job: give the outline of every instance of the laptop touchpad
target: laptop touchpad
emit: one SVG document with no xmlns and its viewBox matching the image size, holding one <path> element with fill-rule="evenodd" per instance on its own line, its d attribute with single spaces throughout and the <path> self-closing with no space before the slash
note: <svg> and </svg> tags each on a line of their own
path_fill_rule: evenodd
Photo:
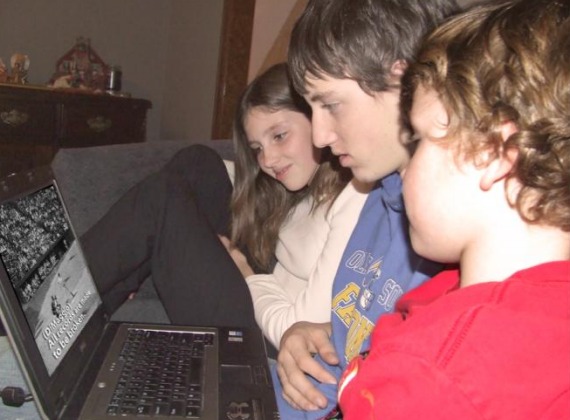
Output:
<svg viewBox="0 0 570 420">
<path fill-rule="evenodd" d="M 253 378 L 251 366 L 247 365 L 221 365 L 222 374 L 221 375 L 221 382 L 224 383 L 247 384 L 253 383 Z"/>
</svg>

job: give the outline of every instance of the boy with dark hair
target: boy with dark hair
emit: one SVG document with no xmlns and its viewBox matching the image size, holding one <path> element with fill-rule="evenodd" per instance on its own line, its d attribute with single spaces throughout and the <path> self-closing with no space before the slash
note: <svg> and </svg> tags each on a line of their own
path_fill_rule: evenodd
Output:
<svg viewBox="0 0 570 420">
<path fill-rule="evenodd" d="M 402 203 L 400 171 L 407 165 L 410 155 L 403 142 L 409 135 L 400 118 L 400 81 L 409 62 L 413 59 L 422 37 L 457 8 L 453 0 L 311 0 L 293 29 L 289 51 L 289 63 L 294 85 L 304 96 L 312 107 L 313 141 L 317 147 L 328 147 L 338 156 L 342 165 L 350 168 L 358 180 L 377 183 L 363 209 L 357 225 L 346 248 L 333 284 L 331 324 L 298 323 L 292 326 L 282 337 L 277 368 L 282 389 L 277 391 L 282 418 L 322 418 L 336 406 L 337 381 L 349 361 L 369 346 L 369 336 L 379 315 L 393 311 L 396 300 L 405 292 L 419 285 L 440 270 L 441 266 L 422 259 L 413 252 L 409 242 L 407 221 Z"/>
<path fill-rule="evenodd" d="M 570 419 L 570 1 L 517 0 L 477 7 L 443 25 L 430 36 L 406 76 L 404 100 L 418 145 L 403 175 L 403 191 L 413 247 L 421 256 L 446 263 L 459 263 L 460 270 L 445 271 L 401 298 L 396 313 L 381 317 L 374 330 L 370 352 L 352 360 L 340 384 L 339 401 L 346 420 L 379 418 L 396 419 Z"/>
</svg>

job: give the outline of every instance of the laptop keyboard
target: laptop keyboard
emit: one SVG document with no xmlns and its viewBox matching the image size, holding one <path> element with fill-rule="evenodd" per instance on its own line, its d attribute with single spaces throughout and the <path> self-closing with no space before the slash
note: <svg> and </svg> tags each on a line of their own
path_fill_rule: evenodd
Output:
<svg viewBox="0 0 570 420">
<path fill-rule="evenodd" d="M 130 329 L 119 359 L 124 363 L 119 381 L 107 410 L 108 414 L 120 416 L 125 415 L 155 416 L 157 415 L 188 418 L 199 417 L 202 409 L 203 361 L 205 346 L 212 345 L 214 338 L 213 334 L 204 333 L 159 331 L 140 329 Z"/>
</svg>

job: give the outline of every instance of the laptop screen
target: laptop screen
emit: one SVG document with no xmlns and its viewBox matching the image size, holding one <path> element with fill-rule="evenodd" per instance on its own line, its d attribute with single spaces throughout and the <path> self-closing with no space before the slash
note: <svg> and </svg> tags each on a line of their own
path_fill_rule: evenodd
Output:
<svg viewBox="0 0 570 420">
<path fill-rule="evenodd" d="M 83 328 L 101 303 L 100 299 L 82 253 L 70 224 L 56 184 L 53 183 L 22 197 L 0 204 L 0 258 L 16 295 L 47 371 L 50 376 L 55 371 Z"/>
</svg>

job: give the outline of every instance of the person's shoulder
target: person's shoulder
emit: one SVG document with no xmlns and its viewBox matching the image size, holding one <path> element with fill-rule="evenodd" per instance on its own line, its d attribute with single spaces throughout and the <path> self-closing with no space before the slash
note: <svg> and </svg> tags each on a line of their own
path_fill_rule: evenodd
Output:
<svg viewBox="0 0 570 420">
<path fill-rule="evenodd" d="M 423 346 L 421 351 L 440 361 L 443 353 L 447 362 L 458 356 L 463 357 L 465 351 L 481 341 L 485 343 L 502 340 L 505 331 L 519 335 L 519 339 L 533 340 L 531 331 L 546 333 L 545 324 L 550 324 L 553 338 L 556 331 L 555 325 L 567 325 L 567 300 L 559 295 L 566 296 L 569 280 L 566 276 L 570 267 L 569 261 L 544 264 L 519 271 L 504 281 L 488 282 L 457 288 L 458 271 L 454 270 L 445 271 L 402 297 L 398 304 L 398 311 L 395 315 L 399 320 L 398 325 L 405 319 L 399 330 L 395 328 L 394 321 L 386 317 L 381 320 L 376 334 L 382 335 L 384 345 L 386 349 L 390 348 L 393 337 L 393 345 L 399 347 L 409 337 Z M 521 324 L 526 331 L 523 335 L 519 334 Z"/>
<path fill-rule="evenodd" d="M 561 260 L 559 261 L 551 261 L 536 265 L 516 272 L 511 278 L 513 280 L 522 280 L 532 282 L 561 282 L 567 285 L 570 283 L 570 261 L 566 260 Z"/>
</svg>

